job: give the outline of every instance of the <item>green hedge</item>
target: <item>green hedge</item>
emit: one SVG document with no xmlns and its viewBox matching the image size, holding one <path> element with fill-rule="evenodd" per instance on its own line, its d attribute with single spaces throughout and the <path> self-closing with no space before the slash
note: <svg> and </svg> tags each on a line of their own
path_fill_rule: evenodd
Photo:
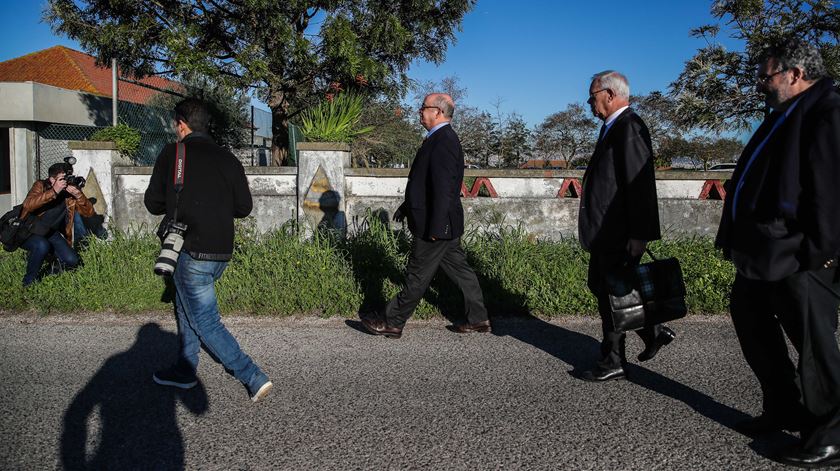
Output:
<svg viewBox="0 0 840 471">
<path fill-rule="evenodd" d="M 267 234 L 257 234 L 252 221 L 237 225 L 237 250 L 218 287 L 222 312 L 284 316 L 300 314 L 331 316 L 354 316 L 360 310 L 374 309 L 399 291 L 411 240 L 401 231 L 393 232 L 374 218 L 369 218 L 365 228 L 346 240 L 323 234 L 302 242 L 291 225 Z M 77 270 L 47 277 L 26 289 L 21 287 L 25 258 L 24 250 L 0 255 L 0 306 L 7 310 L 73 312 L 105 311 L 124 312 L 160 311 L 169 309 L 163 281 L 150 270 L 160 247 L 155 236 L 117 233 L 109 242 L 95 240 L 80 254 L 85 264 Z M 555 242 L 537 241 L 521 230 L 508 228 L 491 231 L 473 229 L 463 240 L 470 262 L 478 273 L 488 309 L 496 315 L 532 314 L 542 316 L 595 314 L 596 305 L 586 286 L 587 255 L 574 239 Z M 689 308 L 696 313 L 720 313 L 727 312 L 729 291 L 735 271 L 706 238 L 669 239 L 652 244 L 652 251 L 663 256 L 677 256 L 681 261 L 687 283 Z M 459 290 L 440 273 L 417 309 L 417 317 L 428 317 L 441 313 L 459 315 L 464 307 Z"/>
</svg>

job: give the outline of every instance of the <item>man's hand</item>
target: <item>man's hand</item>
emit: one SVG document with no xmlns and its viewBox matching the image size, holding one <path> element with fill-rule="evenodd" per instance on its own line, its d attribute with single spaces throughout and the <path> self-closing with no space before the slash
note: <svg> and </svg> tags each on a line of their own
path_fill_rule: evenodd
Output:
<svg viewBox="0 0 840 471">
<path fill-rule="evenodd" d="M 72 196 L 77 199 L 81 197 L 82 196 L 82 192 L 77 187 L 73 186 L 66 186 L 66 191 Z"/>
<path fill-rule="evenodd" d="M 647 241 L 643 240 L 633 239 L 629 239 L 626 248 L 627 252 L 634 258 L 640 257 L 644 252 L 646 248 Z"/>
<path fill-rule="evenodd" d="M 56 179 L 53 184 L 52 187 L 57 196 L 59 194 L 67 188 L 67 182 L 62 178 L 60 179 Z"/>
</svg>

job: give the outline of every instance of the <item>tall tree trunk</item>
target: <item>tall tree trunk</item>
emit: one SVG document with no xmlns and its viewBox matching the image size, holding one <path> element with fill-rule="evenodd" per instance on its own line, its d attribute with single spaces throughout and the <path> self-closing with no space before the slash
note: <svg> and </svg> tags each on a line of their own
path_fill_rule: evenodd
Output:
<svg viewBox="0 0 840 471">
<path fill-rule="evenodd" d="M 289 158 L 289 123 L 283 112 L 279 113 L 272 109 L 272 166 L 281 166 L 288 162 Z"/>
<path fill-rule="evenodd" d="M 272 166 L 281 166 L 289 162 L 289 104 L 286 98 L 286 94 L 280 90 L 272 93 L 268 104 L 272 112 Z"/>
</svg>

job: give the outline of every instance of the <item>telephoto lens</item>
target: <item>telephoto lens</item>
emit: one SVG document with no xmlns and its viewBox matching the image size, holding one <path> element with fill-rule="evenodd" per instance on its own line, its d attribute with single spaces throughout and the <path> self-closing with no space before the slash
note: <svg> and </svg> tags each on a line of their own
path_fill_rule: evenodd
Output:
<svg viewBox="0 0 840 471">
<path fill-rule="evenodd" d="M 187 229 L 187 225 L 175 222 L 169 225 L 166 235 L 163 241 L 160 253 L 156 260 L 154 267 L 154 273 L 160 276 L 172 276 L 177 265 L 178 258 L 184 242 L 184 235 Z"/>
</svg>

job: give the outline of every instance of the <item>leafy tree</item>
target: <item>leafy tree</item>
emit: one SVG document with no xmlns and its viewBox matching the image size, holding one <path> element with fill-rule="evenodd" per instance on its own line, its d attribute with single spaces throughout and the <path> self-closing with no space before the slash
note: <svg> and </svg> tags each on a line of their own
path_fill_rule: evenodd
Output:
<svg viewBox="0 0 840 471">
<path fill-rule="evenodd" d="M 729 51 L 715 39 L 722 29 L 720 24 L 701 26 L 692 30 L 691 35 L 705 40 L 706 44 L 688 61 L 679 77 L 671 85 L 671 93 L 677 100 L 677 115 L 682 125 L 690 128 L 697 127 L 714 132 L 749 129 L 754 121 L 761 118 L 765 111 L 762 97 L 755 90 L 755 67 L 761 53 L 769 46 L 793 37 L 801 38 L 819 46 L 829 72 L 835 79 L 840 78 L 840 6 L 834 0 L 714 0 L 711 9 L 712 15 L 726 25 L 731 37 L 744 43 L 744 51 Z"/>
<path fill-rule="evenodd" d="M 678 151 L 680 142 L 686 141 L 682 137 L 685 131 L 680 125 L 679 120 L 676 115 L 676 103 L 674 99 L 656 90 L 645 95 L 631 97 L 632 106 L 644 121 L 649 129 L 654 153 L 654 164 L 658 167 L 666 167 L 671 165 L 671 156 L 682 156 L 681 154 L 673 155 Z"/>
<path fill-rule="evenodd" d="M 573 103 L 568 105 L 566 109 L 548 116 L 537 128 L 535 132 L 535 146 L 537 151 L 543 158 L 548 159 L 559 157 L 571 163 L 584 164 L 590 158 L 598 135 L 599 125 L 582 103 Z"/>
<path fill-rule="evenodd" d="M 220 83 L 206 76 L 191 75 L 183 77 L 181 82 L 182 88 L 174 90 L 172 94 L 162 93 L 156 94 L 149 104 L 167 111 L 172 111 L 177 103 L 187 97 L 201 99 L 207 103 L 211 116 L 209 133 L 219 145 L 232 149 L 240 148 L 248 145 L 250 120 L 250 100 L 242 90 L 234 88 L 224 83 Z"/>
<path fill-rule="evenodd" d="M 500 131 L 496 122 L 488 112 L 472 107 L 461 107 L 456 109 L 452 124 L 460 139 L 467 163 L 477 164 L 483 168 L 491 167 L 492 158 L 496 155 L 500 140 Z"/>
<path fill-rule="evenodd" d="M 138 75 L 176 75 L 198 73 L 235 88 L 253 88 L 270 107 L 273 119 L 273 159 L 276 164 L 284 161 L 287 153 L 289 120 L 338 83 L 346 89 L 361 89 L 373 94 L 384 92 L 400 95 L 408 85 L 407 68 L 415 58 L 438 63 L 444 59 L 447 44 L 453 41 L 464 15 L 474 7 L 476 0 L 420 0 L 397 2 L 386 0 L 292 0 L 281 2 L 250 0 L 50 0 L 46 18 L 56 31 L 77 40 L 104 65 L 114 57 L 122 69 Z"/>
<path fill-rule="evenodd" d="M 416 114 L 403 107 L 395 98 L 381 97 L 376 99 L 372 99 L 365 106 L 359 126 L 373 126 L 373 132 L 360 136 L 351 143 L 351 153 L 354 160 L 354 165 L 368 167 L 390 167 L 396 164 L 409 165 L 422 141 L 423 133 Z"/>
<path fill-rule="evenodd" d="M 703 170 L 707 170 L 713 164 L 719 162 L 731 162 L 738 158 L 744 146 L 739 140 L 732 138 L 724 138 L 699 135 L 687 139 L 682 136 L 673 136 L 663 141 L 661 151 L 662 158 L 670 162 L 673 159 L 679 157 L 688 159 L 696 165 L 701 165 Z"/>
<path fill-rule="evenodd" d="M 431 81 L 418 82 L 413 86 L 414 94 L 413 98 L 415 103 L 420 104 L 427 95 L 433 93 L 445 93 L 449 95 L 456 104 L 456 109 L 463 105 L 463 100 L 468 96 L 467 88 L 460 85 L 460 79 L 456 76 L 449 76 L 442 78 L 439 82 Z"/>
<path fill-rule="evenodd" d="M 514 113 L 507 117 L 506 121 L 502 130 L 499 149 L 499 154 L 502 166 L 509 168 L 518 168 L 520 164 L 533 157 L 532 140 L 532 134 L 523 118 L 519 115 Z"/>
</svg>

